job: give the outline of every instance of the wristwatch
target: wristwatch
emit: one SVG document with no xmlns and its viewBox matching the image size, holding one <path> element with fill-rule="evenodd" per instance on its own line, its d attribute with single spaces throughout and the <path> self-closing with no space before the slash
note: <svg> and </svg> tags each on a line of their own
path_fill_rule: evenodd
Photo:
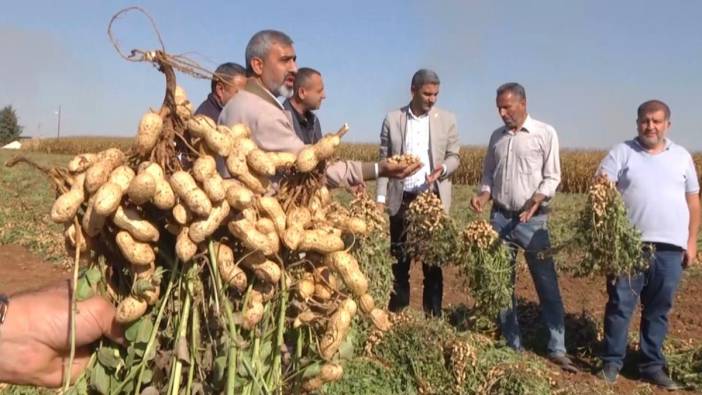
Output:
<svg viewBox="0 0 702 395">
<path fill-rule="evenodd" d="M 9 308 L 9 300 L 8 296 L 4 294 L 0 294 L 0 324 L 1 326 L 4 322 Z"/>
</svg>

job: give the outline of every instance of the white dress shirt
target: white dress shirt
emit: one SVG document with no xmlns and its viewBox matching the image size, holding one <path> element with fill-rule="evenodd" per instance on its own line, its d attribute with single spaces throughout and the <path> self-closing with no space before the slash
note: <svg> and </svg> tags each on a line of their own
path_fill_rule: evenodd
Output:
<svg viewBox="0 0 702 395">
<path fill-rule="evenodd" d="M 531 198 L 535 193 L 541 193 L 548 199 L 553 197 L 560 182 L 561 176 L 558 139 L 555 129 L 551 126 L 527 116 L 523 126 L 515 132 L 508 129 L 504 126 L 494 131 L 490 139 L 484 165 L 480 190 L 490 192 L 494 201 L 504 209 L 517 211 L 522 209 L 527 200 Z"/>
<path fill-rule="evenodd" d="M 428 113 L 418 117 L 413 114 L 411 108 L 408 111 L 404 147 L 404 153 L 414 155 L 419 158 L 423 166 L 418 172 L 404 179 L 404 191 L 418 193 L 427 190 L 426 177 L 429 174 L 431 167 L 429 151 L 429 118 Z"/>
</svg>

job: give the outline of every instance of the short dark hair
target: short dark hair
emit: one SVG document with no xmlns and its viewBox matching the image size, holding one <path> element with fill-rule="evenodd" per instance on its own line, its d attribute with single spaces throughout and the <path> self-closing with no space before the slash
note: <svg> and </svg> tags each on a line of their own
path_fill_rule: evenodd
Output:
<svg viewBox="0 0 702 395">
<path fill-rule="evenodd" d="M 280 31 L 274 30 L 262 30 L 253 35 L 249 41 L 245 50 L 246 69 L 250 76 L 254 74 L 251 65 L 251 60 L 256 57 L 263 58 L 267 55 L 271 47 L 275 43 L 286 45 L 293 45 L 293 40 L 288 35 Z"/>
<path fill-rule="evenodd" d="M 293 86 L 293 91 L 296 95 L 301 87 L 305 85 L 310 78 L 314 75 L 319 75 L 321 78 L 321 73 L 314 69 L 307 67 L 299 68 L 296 74 L 295 79 Z"/>
<path fill-rule="evenodd" d="M 411 85 L 411 89 L 418 89 L 427 84 L 433 84 L 440 85 L 440 80 L 437 73 L 432 70 L 428 69 L 421 69 L 414 73 L 412 78 Z"/>
<path fill-rule="evenodd" d="M 508 82 L 498 87 L 496 92 L 498 97 L 506 93 L 510 93 L 523 99 L 526 99 L 526 95 L 525 88 L 520 84 L 516 82 Z"/>
<path fill-rule="evenodd" d="M 640 105 L 637 110 L 637 118 L 640 119 L 646 114 L 653 112 L 659 111 L 663 111 L 665 115 L 665 119 L 669 120 L 671 116 L 671 111 L 668 105 L 661 100 L 653 99 L 645 102 Z"/>
<path fill-rule="evenodd" d="M 231 62 L 227 62 L 222 64 L 218 66 L 213 75 L 211 83 L 211 91 L 214 92 L 217 83 L 219 82 L 227 84 L 233 78 L 238 75 L 246 77 L 246 71 L 244 67 L 236 63 Z"/>
</svg>

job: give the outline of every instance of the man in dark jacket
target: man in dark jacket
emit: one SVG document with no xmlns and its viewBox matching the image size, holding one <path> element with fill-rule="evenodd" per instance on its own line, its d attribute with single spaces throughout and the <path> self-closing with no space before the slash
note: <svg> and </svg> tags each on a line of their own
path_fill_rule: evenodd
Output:
<svg viewBox="0 0 702 395">
<path fill-rule="evenodd" d="M 238 91 L 242 89 L 246 83 L 246 70 L 239 64 L 229 62 L 221 65 L 216 69 L 211 84 L 211 92 L 206 99 L 197 109 L 195 114 L 200 114 L 208 116 L 216 122 L 224 106 Z"/>
<path fill-rule="evenodd" d="M 294 130 L 298 137 L 306 144 L 314 144 L 322 138 L 321 126 L 318 118 L 312 111 L 320 108 L 322 102 L 325 98 L 324 86 L 320 72 L 311 68 L 298 68 L 293 87 L 293 94 L 292 98 L 284 100 L 283 107 L 290 112 Z"/>
</svg>

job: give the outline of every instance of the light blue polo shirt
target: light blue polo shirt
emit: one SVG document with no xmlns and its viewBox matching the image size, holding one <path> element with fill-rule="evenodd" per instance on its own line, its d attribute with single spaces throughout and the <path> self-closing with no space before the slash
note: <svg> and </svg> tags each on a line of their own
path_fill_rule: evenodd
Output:
<svg viewBox="0 0 702 395">
<path fill-rule="evenodd" d="M 614 146 L 600 165 L 599 173 L 605 173 L 616 185 L 622 196 L 630 221 L 642 234 L 642 241 L 666 243 L 687 249 L 689 229 L 689 212 L 685 194 L 699 193 L 699 184 L 692 156 L 682 147 L 667 139 L 665 150 L 657 154 L 649 154 L 640 144 L 636 138 Z"/>
</svg>

